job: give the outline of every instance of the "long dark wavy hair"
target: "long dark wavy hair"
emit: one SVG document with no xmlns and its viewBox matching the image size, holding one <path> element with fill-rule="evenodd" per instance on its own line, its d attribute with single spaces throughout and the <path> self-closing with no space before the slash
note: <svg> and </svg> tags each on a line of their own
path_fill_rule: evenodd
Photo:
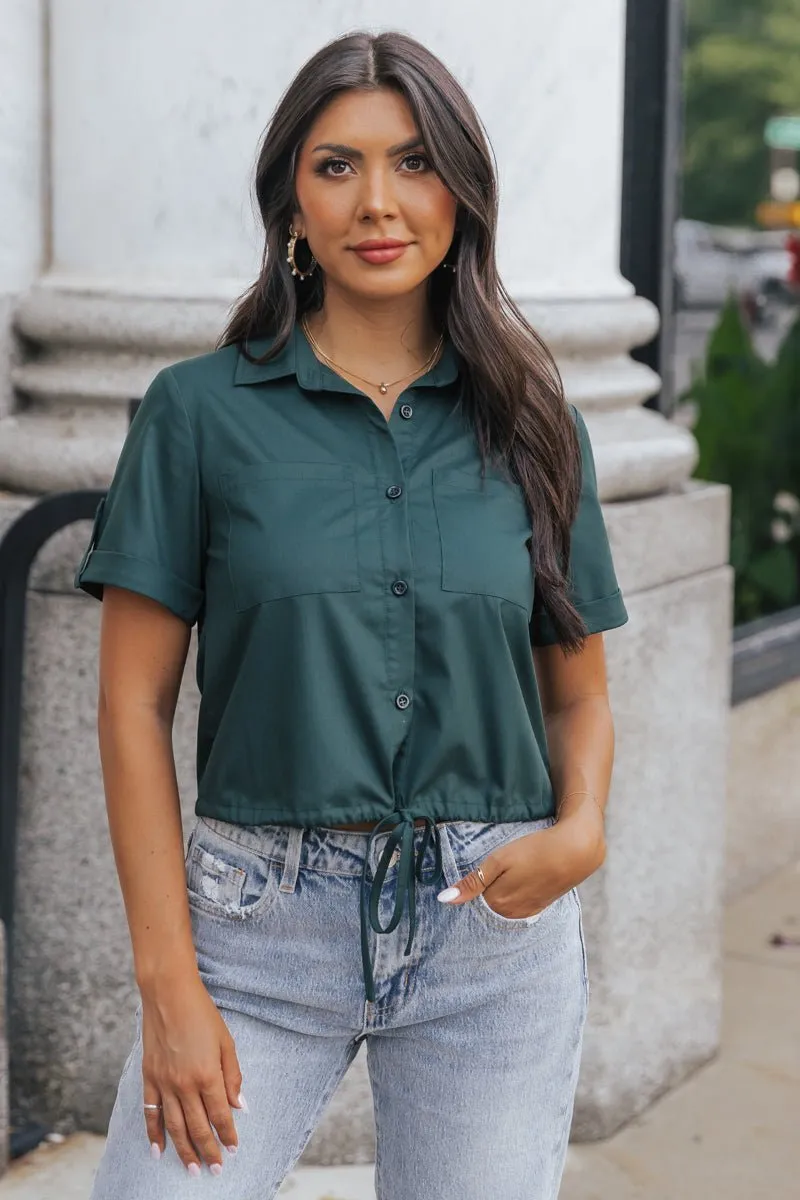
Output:
<svg viewBox="0 0 800 1200">
<path fill-rule="evenodd" d="M 577 511 L 581 485 L 581 456 L 575 423 L 565 400 L 560 375 L 551 354 L 510 297 L 498 275 L 496 255 L 498 192 L 493 154 L 479 118 L 464 90 L 441 62 L 418 41 L 397 32 L 354 32 L 328 43 L 305 64 L 281 98 L 260 144 L 254 189 L 266 235 L 260 275 L 235 306 L 218 346 L 236 344 L 245 352 L 249 339 L 271 335 L 275 339 L 262 363 L 283 349 L 299 316 L 323 305 L 325 279 L 320 267 L 304 282 L 292 275 L 285 258 L 291 218 L 298 209 L 294 183 L 299 150 L 318 115 L 337 94 L 349 90 L 391 89 L 403 96 L 411 109 L 433 168 L 457 200 L 456 235 L 445 262 L 457 261 L 457 272 L 437 268 L 428 279 L 430 312 L 438 330 L 450 338 L 466 369 L 461 402 L 475 434 L 482 461 L 492 458 L 506 464 L 523 489 L 534 535 L 530 544 L 536 587 L 536 609 L 549 615 L 564 649 L 579 650 L 588 630 L 568 597 L 567 578 L 571 526 Z"/>
</svg>

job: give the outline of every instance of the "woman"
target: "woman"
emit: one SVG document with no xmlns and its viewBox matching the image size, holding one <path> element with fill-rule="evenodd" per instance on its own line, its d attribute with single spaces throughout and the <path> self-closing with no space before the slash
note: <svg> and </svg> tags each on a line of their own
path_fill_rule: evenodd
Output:
<svg viewBox="0 0 800 1200">
<path fill-rule="evenodd" d="M 93 1200 L 171 1200 L 203 1194 L 247 1200 L 272 1198 L 299 1156 L 362 1041 L 366 1041 L 377 1128 L 376 1191 L 381 1200 L 549 1199 L 557 1195 L 569 1130 L 588 992 L 576 886 L 600 866 L 613 748 L 601 633 L 626 621 L 599 506 L 591 451 L 582 417 L 565 402 L 553 361 L 504 291 L 495 268 L 496 184 L 489 147 L 467 96 L 439 61 L 409 37 L 357 33 L 328 44 L 300 72 L 280 102 L 260 150 L 256 188 L 267 239 L 261 275 L 237 306 L 218 350 L 159 372 L 135 418 L 75 583 L 103 603 L 99 735 L 111 835 L 130 928 L 140 1003 Z M 185 857 L 170 731 L 192 626 L 198 622 L 198 814 Z"/>
</svg>

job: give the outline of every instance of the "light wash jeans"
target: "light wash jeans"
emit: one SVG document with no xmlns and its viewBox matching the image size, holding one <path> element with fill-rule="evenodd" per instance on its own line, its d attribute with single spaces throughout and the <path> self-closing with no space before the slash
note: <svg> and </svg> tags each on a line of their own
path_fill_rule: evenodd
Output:
<svg viewBox="0 0 800 1200">
<path fill-rule="evenodd" d="M 239 1139 L 238 1155 L 223 1154 L 223 1172 L 214 1177 L 204 1163 L 200 1178 L 190 1177 L 169 1140 L 160 1162 L 151 1159 L 142 1106 L 141 1004 L 136 1010 L 134 1043 L 123 1069 L 91 1200 L 271 1200 L 296 1162 L 363 1040 L 366 1044 L 377 1135 L 375 1186 L 380 1200 L 556 1200 L 566 1154 L 587 1004 L 586 962 L 577 892 L 569 892 L 532 919 L 508 919 L 494 912 L 482 897 L 456 908 L 437 902 L 437 891 L 456 882 L 496 847 L 553 823 L 549 820 L 505 823 L 448 822 L 438 824 L 445 882 L 417 884 L 417 928 L 411 954 L 404 958 L 408 913 L 390 934 L 370 934 L 377 1002 L 365 1002 L 359 931 L 360 882 L 366 852 L 371 880 L 387 836 L 364 833 L 273 825 L 241 825 L 199 817 L 187 847 L 187 881 L 200 975 L 235 1039 L 249 1112 L 233 1110 Z M 379 916 L 385 926 L 392 911 L 393 866 L 382 891 Z M 425 850 L 425 874 L 433 871 L 433 846 Z"/>
</svg>

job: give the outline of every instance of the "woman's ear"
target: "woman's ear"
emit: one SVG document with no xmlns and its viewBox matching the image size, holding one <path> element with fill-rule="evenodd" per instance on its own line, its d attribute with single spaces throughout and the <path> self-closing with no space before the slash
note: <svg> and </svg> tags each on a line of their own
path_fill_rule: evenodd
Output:
<svg viewBox="0 0 800 1200">
<path fill-rule="evenodd" d="M 299 239 L 304 238 L 305 234 L 304 224 L 301 211 L 297 204 L 297 198 L 293 196 L 292 203 L 292 207 L 290 211 L 289 228 L 292 231 L 297 233 Z"/>
</svg>

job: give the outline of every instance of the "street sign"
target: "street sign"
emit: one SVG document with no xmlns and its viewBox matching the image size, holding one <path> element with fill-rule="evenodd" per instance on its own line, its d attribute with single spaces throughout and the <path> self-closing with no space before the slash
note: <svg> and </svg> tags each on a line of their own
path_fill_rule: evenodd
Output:
<svg viewBox="0 0 800 1200">
<path fill-rule="evenodd" d="M 789 203 L 781 203 L 770 201 L 765 201 L 756 206 L 756 220 L 764 228 L 795 228 L 800 227 L 800 201 Z"/>
<path fill-rule="evenodd" d="M 800 150 L 800 115 L 790 115 L 772 117 L 767 120 L 764 131 L 764 141 L 771 147 L 777 149 Z"/>
</svg>

